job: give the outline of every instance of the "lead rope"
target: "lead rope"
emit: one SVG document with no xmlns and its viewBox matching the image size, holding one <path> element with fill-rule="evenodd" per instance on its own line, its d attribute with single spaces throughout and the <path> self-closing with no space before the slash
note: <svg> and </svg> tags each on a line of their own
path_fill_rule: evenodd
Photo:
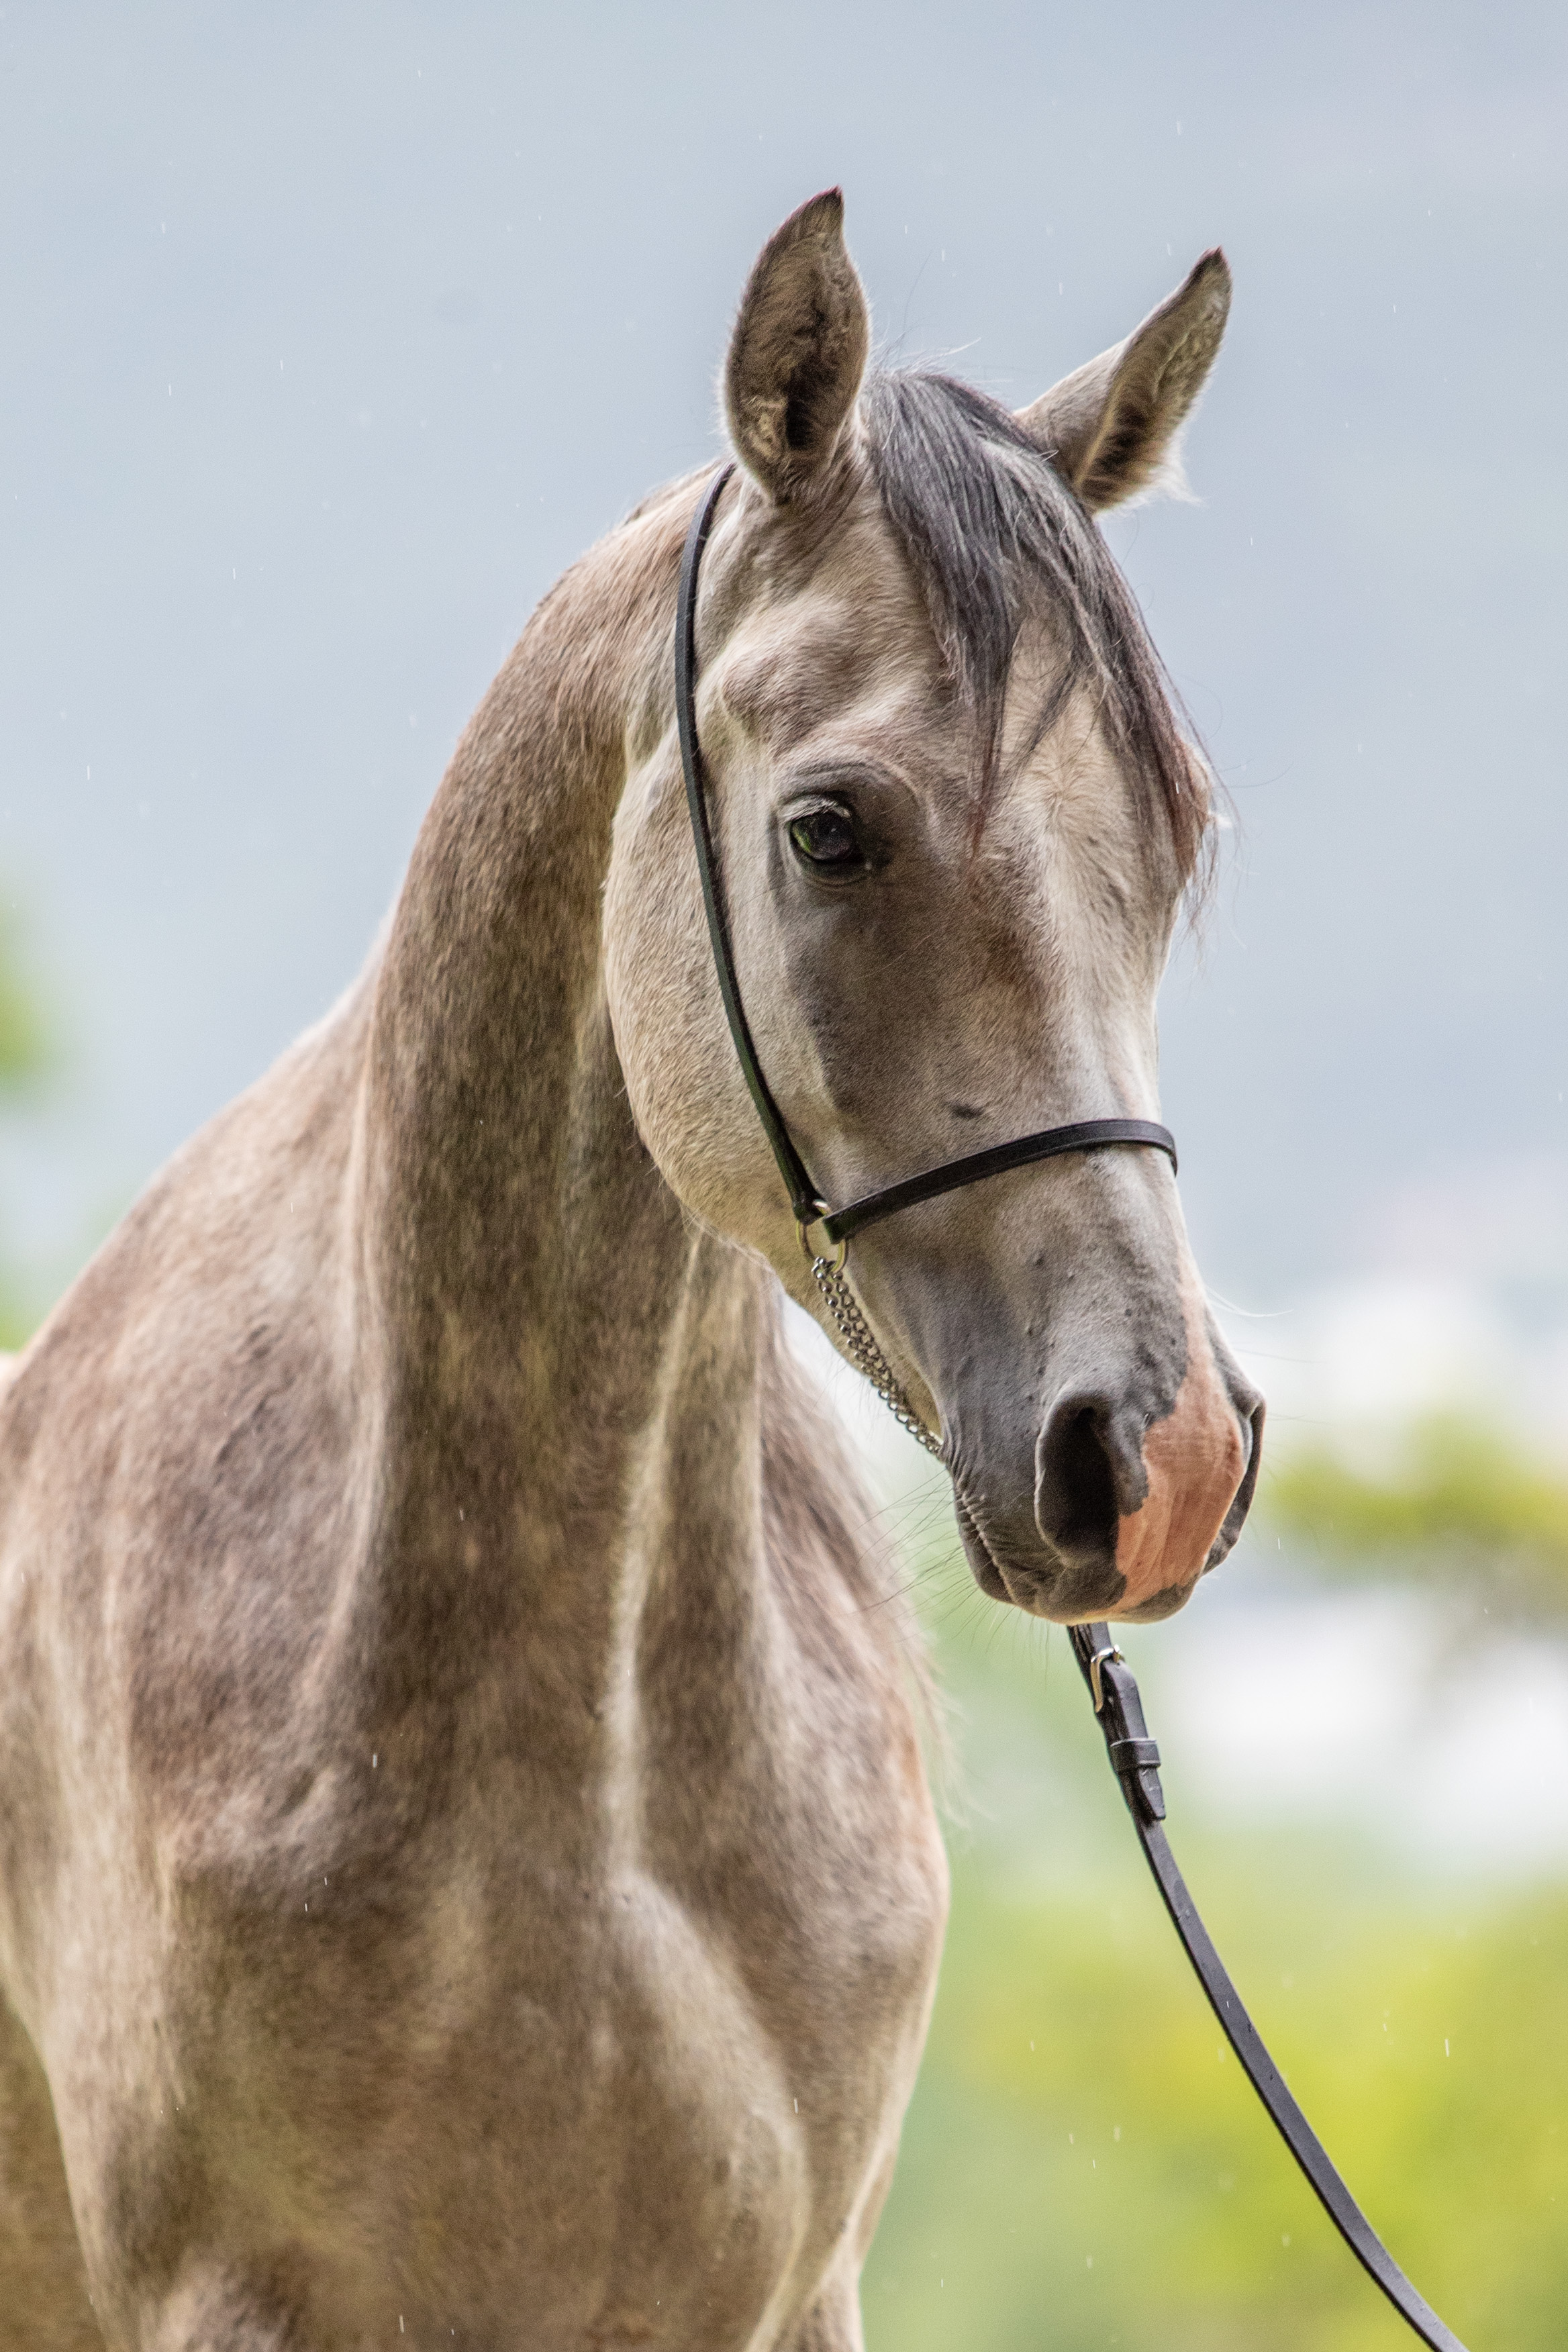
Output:
<svg viewBox="0 0 1568 2352">
<path fill-rule="evenodd" d="M 1377 2236 L 1306 2118 L 1253 2023 L 1205 1927 L 1166 1839 L 1159 1748 L 1148 1733 L 1137 1683 L 1104 1622 L 1069 1626 L 1069 1640 L 1106 1741 L 1107 1753 L 1172 1923 L 1221 2027 L 1274 2125 L 1339 2232 L 1363 2269 L 1430 2352 L 1466 2352 L 1462 2343 L 1421 2295 Z"/>
<path fill-rule="evenodd" d="M 1165 1837 L 1160 1750 L 1147 1731 L 1137 1684 L 1105 1622 L 1069 1627 L 1069 1637 L 1142 1847 L 1179 1938 L 1225 2032 L 1272 2121 L 1352 2254 L 1431 2352 L 1465 2352 L 1465 2348 L 1394 2261 L 1364 2216 L 1291 2094 L 1254 2025 L 1205 1927 Z M 918 1416 L 884 1356 L 844 1275 L 843 1246 L 837 1260 L 813 1255 L 810 1268 L 846 1353 L 897 1421 L 929 1454 L 941 1457 L 942 1443 Z"/>
<path fill-rule="evenodd" d="M 1225 2032 L 1267 2111 L 1337 2230 L 1368 2274 L 1431 2352 L 1465 2352 L 1465 2347 L 1416 2290 L 1378 2238 L 1291 2095 L 1238 1995 L 1197 1911 L 1165 1836 L 1160 1749 L 1147 1731 L 1136 1682 L 1104 1622 L 1069 1627 L 1070 1643 L 1087 1682 L 1107 1748 L 1143 1851 L 1181 1943 Z M 941 1457 L 942 1442 L 919 1418 L 883 1354 L 844 1275 L 842 1248 L 837 1260 L 813 1255 L 810 1268 L 846 1353 L 902 1428 L 933 1456 Z"/>
<path fill-rule="evenodd" d="M 1140 1842 L 1180 1941 L 1223 2030 L 1277 2129 L 1352 2254 L 1430 2352 L 1465 2352 L 1465 2347 L 1415 2287 L 1378 2238 L 1294 2098 L 1246 2010 L 1202 1921 L 1165 1836 L 1160 1748 L 1148 1733 L 1137 1684 L 1105 1622 L 1069 1627 L 1069 1637 Z M 844 1275 L 843 1247 L 837 1261 L 814 1255 L 811 1270 L 847 1355 L 901 1426 L 932 1455 L 941 1457 L 942 1443 L 916 1414 L 880 1349 Z"/>
</svg>

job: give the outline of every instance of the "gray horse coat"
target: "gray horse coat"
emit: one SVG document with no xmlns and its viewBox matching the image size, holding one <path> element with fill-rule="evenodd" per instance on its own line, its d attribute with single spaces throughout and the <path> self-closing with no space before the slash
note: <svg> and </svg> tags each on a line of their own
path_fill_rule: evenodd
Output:
<svg viewBox="0 0 1568 2352">
<path fill-rule="evenodd" d="M 651 499 L 546 598 L 465 735 L 421 834 L 387 937 L 344 1002 L 159 1176 L 15 1366 L 0 1402 L 0 2347 L 318 2352 L 406 2344 L 514 2352 L 654 2345 L 685 2352 L 853 2352 L 859 2271 L 889 2179 L 935 1983 L 947 1875 L 919 1748 L 919 1659 L 853 1476 L 780 1341 L 780 1285 L 816 1299 L 722 1024 L 685 826 L 669 670 L 677 563 L 699 482 Z M 701 718 L 742 975 L 761 1054 L 791 1128 L 837 1198 L 1053 1119 L 1155 1110 L 1153 998 L 1207 810 L 1135 616 L 1088 514 L 1156 477 L 1219 342 L 1229 279 L 1215 256 L 1131 338 L 1016 419 L 940 379 L 863 381 L 867 314 L 832 194 L 792 217 L 758 261 L 734 331 L 726 391 L 738 457 L 703 572 Z M 1258 1407 L 1211 1332 L 1165 1164 L 1125 1151 L 1024 1171 L 909 1213 L 854 1246 L 849 1274 L 901 1381 L 944 1441 L 970 1558 L 988 1591 L 1047 1616 L 1163 1614 L 1229 1544 L 1250 1492 Z"/>
</svg>

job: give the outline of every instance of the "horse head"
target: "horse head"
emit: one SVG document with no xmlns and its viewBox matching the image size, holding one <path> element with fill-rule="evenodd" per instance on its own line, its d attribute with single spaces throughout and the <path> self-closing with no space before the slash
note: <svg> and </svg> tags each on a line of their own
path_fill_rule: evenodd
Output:
<svg viewBox="0 0 1568 2352">
<path fill-rule="evenodd" d="M 763 251 L 745 290 L 725 366 L 726 415 L 740 469 L 721 500 L 701 572 L 697 712 L 738 982 L 766 1083 L 825 1197 L 837 1202 L 1058 1122 L 1157 1115 L 1157 991 L 1210 821 L 1205 771 L 1184 736 L 1134 604 L 1092 516 L 1175 474 L 1177 437 L 1217 351 L 1229 300 L 1229 271 L 1215 252 L 1126 340 L 1016 414 L 943 375 L 868 372 L 868 315 L 833 191 L 793 215 Z M 847 1271 L 868 1322 L 916 1411 L 941 1433 L 969 1561 L 986 1592 L 1058 1622 L 1168 1615 L 1233 1545 L 1253 1494 L 1263 1411 L 1208 1315 L 1167 1160 L 1148 1150 L 1100 1150 L 1014 1171 L 911 1207 L 855 1238 Z M 764 1257 L 799 1302 L 822 1316 L 785 1194 L 732 1051 L 710 957 L 687 818 L 666 666 L 633 737 L 606 895 L 606 969 L 616 1042 L 640 1133 L 676 1195 L 700 1221 Z"/>
</svg>

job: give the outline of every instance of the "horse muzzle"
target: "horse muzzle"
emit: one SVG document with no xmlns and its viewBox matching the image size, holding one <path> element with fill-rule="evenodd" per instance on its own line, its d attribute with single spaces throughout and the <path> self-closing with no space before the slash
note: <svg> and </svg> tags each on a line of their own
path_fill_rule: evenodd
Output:
<svg viewBox="0 0 1568 2352">
<path fill-rule="evenodd" d="M 981 1475 L 983 1465 L 960 1444 L 953 1464 L 960 1529 L 976 1581 L 992 1596 L 1056 1622 L 1156 1620 L 1182 1607 L 1202 1574 L 1226 1558 L 1240 1532 L 1256 1487 L 1265 1404 L 1224 1352 L 1209 1347 L 1205 1335 L 1166 1411 L 1151 1412 L 1140 1383 L 1065 1380 L 1048 1403 L 1036 1440 L 1032 1496 L 995 1508 L 1001 1477 Z"/>
</svg>

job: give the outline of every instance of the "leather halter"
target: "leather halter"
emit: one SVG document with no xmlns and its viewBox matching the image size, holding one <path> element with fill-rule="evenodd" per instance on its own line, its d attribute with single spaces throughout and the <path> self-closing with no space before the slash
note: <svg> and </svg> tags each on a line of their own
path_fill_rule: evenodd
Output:
<svg viewBox="0 0 1568 2352">
<path fill-rule="evenodd" d="M 1060 1155 L 1110 1146 L 1141 1146 L 1163 1151 L 1176 1167 L 1176 1147 L 1170 1130 L 1154 1122 L 1123 1117 L 1080 1120 L 1037 1132 L 965 1156 L 886 1186 L 834 1211 L 822 1197 L 790 1134 L 760 1065 L 742 1001 L 709 815 L 695 710 L 697 664 L 695 636 L 698 572 L 721 492 L 734 469 L 731 463 L 719 470 L 700 502 L 687 536 L 680 572 L 675 636 L 675 670 L 678 727 L 685 784 L 709 931 L 725 1014 L 743 1076 L 785 1185 L 798 1230 L 819 1228 L 831 1244 L 841 1244 L 868 1226 L 914 1205 L 997 1174 Z"/>
<path fill-rule="evenodd" d="M 1147 1733 L 1136 1682 L 1103 1622 L 1068 1628 L 1129 1811 L 1176 1932 L 1227 2038 L 1273 2122 L 1352 2253 L 1431 2352 L 1465 2352 L 1465 2347 L 1425 2301 L 1384 2247 L 1306 2120 L 1241 2002 L 1199 1916 L 1166 1840 L 1158 1747 Z M 699 506 L 686 541 L 680 572 L 675 637 L 675 686 L 682 766 L 710 936 L 725 1013 L 743 1076 L 784 1181 L 802 1239 L 816 1227 L 836 1246 L 880 1219 L 957 1188 L 1061 1154 L 1114 1145 L 1139 1145 L 1163 1150 L 1176 1166 L 1174 1138 L 1162 1125 L 1125 1118 L 1083 1120 L 1035 1133 L 916 1174 L 833 1211 L 820 1196 L 768 1087 L 753 1046 L 739 989 L 708 813 L 695 712 L 695 621 L 699 567 L 721 495 L 734 468 L 731 463 L 718 471 Z"/>
</svg>

